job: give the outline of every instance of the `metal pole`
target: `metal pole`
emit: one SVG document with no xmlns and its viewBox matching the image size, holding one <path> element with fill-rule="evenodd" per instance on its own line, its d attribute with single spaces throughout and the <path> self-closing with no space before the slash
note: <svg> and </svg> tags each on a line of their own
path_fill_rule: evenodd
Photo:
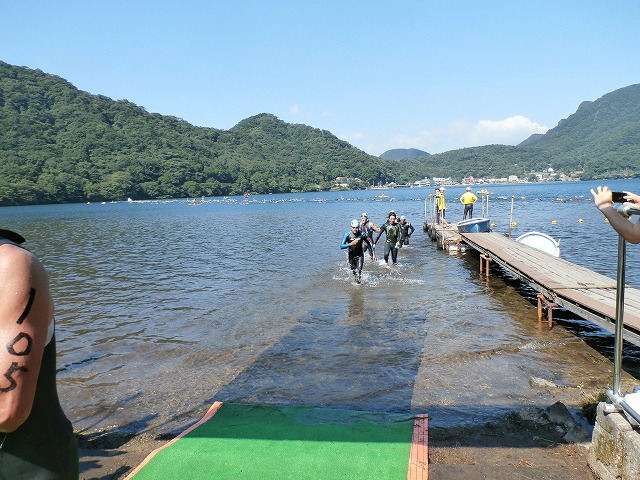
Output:
<svg viewBox="0 0 640 480">
<path fill-rule="evenodd" d="M 432 224 L 435 224 L 437 219 L 436 202 L 436 196 L 434 195 L 432 195 L 431 207 Z"/>
<path fill-rule="evenodd" d="M 511 210 L 510 214 L 509 233 L 509 238 L 512 238 L 512 233 L 513 219 L 514 199 L 514 195 L 512 195 Z"/>
<path fill-rule="evenodd" d="M 430 194 L 429 199 L 430 216 L 431 220 L 431 225 L 434 226 L 435 222 L 434 202 L 434 195 L 432 194 Z"/>
<path fill-rule="evenodd" d="M 486 217 L 484 218 L 489 218 L 489 192 L 487 192 L 486 210 Z"/>
<path fill-rule="evenodd" d="M 424 202 L 424 210 L 423 225 L 425 225 L 426 226 L 428 222 L 427 211 L 427 197 L 425 197 Z"/>
<path fill-rule="evenodd" d="M 625 396 L 621 396 L 621 383 L 623 344 L 624 298 L 625 282 L 625 270 L 626 242 L 624 238 L 620 235 L 618 246 L 617 283 L 616 299 L 614 361 L 613 383 L 612 388 L 607 390 L 607 395 L 612 402 L 612 405 L 605 405 L 605 412 L 610 413 L 618 410 L 621 408 L 637 422 L 640 423 L 640 412 L 636 411 L 631 405 L 627 403 Z M 616 209 L 620 214 L 628 218 L 635 214 L 640 216 L 640 209 L 634 208 L 628 205 L 624 205 Z"/>
<path fill-rule="evenodd" d="M 613 381 L 613 393 L 617 396 L 621 396 L 621 382 L 623 339 L 624 298 L 625 282 L 625 273 L 626 241 L 620 235 L 618 245 L 617 280 L 616 305 L 615 333 Z"/>
</svg>

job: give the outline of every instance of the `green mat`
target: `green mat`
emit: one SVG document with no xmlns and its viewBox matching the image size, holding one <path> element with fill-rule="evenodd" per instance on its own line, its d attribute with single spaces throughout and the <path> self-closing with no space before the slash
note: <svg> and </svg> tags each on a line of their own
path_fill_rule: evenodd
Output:
<svg viewBox="0 0 640 480">
<path fill-rule="evenodd" d="M 128 477 L 136 480 L 183 479 L 199 480 L 204 479 L 351 479 L 407 479 L 407 474 L 415 419 L 408 415 L 373 413 L 322 408 L 276 406 L 257 406 L 217 402 L 204 419 L 184 435 L 153 454 Z"/>
</svg>

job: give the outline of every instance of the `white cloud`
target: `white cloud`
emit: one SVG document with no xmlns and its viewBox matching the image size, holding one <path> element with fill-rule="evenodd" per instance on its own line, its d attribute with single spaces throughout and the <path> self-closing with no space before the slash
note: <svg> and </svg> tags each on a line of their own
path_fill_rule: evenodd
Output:
<svg viewBox="0 0 640 480">
<path fill-rule="evenodd" d="M 295 103 L 294 103 L 290 106 L 289 111 L 290 113 L 294 115 L 298 115 L 300 111 L 298 105 Z"/>
<path fill-rule="evenodd" d="M 486 120 L 480 120 L 474 127 L 471 136 L 472 139 L 476 139 L 476 144 L 479 145 L 497 143 L 511 145 L 516 145 L 535 133 L 546 133 L 548 127 L 540 125 L 521 115 L 517 115 L 498 121 Z"/>
<path fill-rule="evenodd" d="M 535 133 L 545 133 L 549 128 L 539 124 L 522 115 L 516 115 L 502 120 L 481 120 L 474 124 L 470 124 L 464 121 L 455 122 L 444 128 L 419 132 L 417 135 L 398 134 L 388 142 L 389 146 L 380 152 L 393 148 L 417 148 L 432 153 L 438 153 L 461 148 L 494 144 L 516 145 Z"/>
</svg>

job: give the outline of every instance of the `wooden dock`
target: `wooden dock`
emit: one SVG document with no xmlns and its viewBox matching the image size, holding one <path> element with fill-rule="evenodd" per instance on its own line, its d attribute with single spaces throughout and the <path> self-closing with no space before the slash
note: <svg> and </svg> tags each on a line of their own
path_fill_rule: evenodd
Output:
<svg viewBox="0 0 640 480">
<path fill-rule="evenodd" d="M 451 252 L 464 251 L 468 248 L 467 247 L 457 229 L 457 224 L 453 223 L 453 224 L 445 222 L 444 224 L 432 223 L 425 223 L 423 225 L 423 229 L 432 240 L 437 242 L 438 248 Z"/>
<path fill-rule="evenodd" d="M 615 332 L 616 292 L 616 281 L 608 277 L 562 259 L 553 256 L 494 232 L 495 233 L 465 233 L 460 235 L 465 243 L 480 253 L 481 272 L 484 268 L 488 276 L 490 262 L 495 262 L 540 293 L 549 308 L 557 305 L 612 332 Z M 640 290 L 627 287 L 625 291 L 624 314 L 624 339 L 640 346 Z"/>
</svg>

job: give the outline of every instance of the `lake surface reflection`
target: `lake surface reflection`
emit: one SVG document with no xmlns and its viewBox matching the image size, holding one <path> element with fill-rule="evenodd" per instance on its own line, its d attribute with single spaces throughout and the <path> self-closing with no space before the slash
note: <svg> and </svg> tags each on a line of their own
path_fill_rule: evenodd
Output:
<svg viewBox="0 0 640 480">
<path fill-rule="evenodd" d="M 201 205 L 189 206 L 189 200 L 2 208 L 0 214 L 3 227 L 21 232 L 49 270 L 57 309 L 59 392 L 65 409 L 78 429 L 114 428 L 137 431 L 172 432 L 200 417 L 212 400 L 337 407 L 377 411 L 428 412 L 434 426 L 486 421 L 524 405 L 552 404 L 549 393 L 528 385 L 531 375 L 569 386 L 593 382 L 604 388 L 611 382 L 611 363 L 594 359 L 611 354 L 612 336 L 581 320 L 560 314 L 560 325 L 548 332 L 536 322 L 535 294 L 496 274 L 488 282 L 479 274 L 476 252 L 451 255 L 438 250 L 422 231 L 425 198 L 433 189 L 385 190 L 386 197 L 373 199 L 380 191 L 334 192 L 206 199 Z M 536 229 L 560 240 L 562 257 L 615 279 L 617 236 L 593 205 L 589 191 L 596 183 L 576 183 L 491 186 L 490 215 L 497 231 L 506 233 L 514 220 L 513 237 Z M 390 269 L 366 259 L 363 285 L 353 284 L 339 243 L 351 220 L 364 211 L 380 226 L 391 209 L 406 216 L 417 227 L 410 246 L 399 251 L 399 266 Z M 462 219 L 461 186 L 446 189 L 448 221 Z M 639 248 L 628 247 L 627 283 L 640 288 Z M 639 350 L 627 345 L 625 355 L 626 369 L 637 377 Z M 638 181 L 608 182 L 613 189 L 640 191 Z"/>
</svg>

